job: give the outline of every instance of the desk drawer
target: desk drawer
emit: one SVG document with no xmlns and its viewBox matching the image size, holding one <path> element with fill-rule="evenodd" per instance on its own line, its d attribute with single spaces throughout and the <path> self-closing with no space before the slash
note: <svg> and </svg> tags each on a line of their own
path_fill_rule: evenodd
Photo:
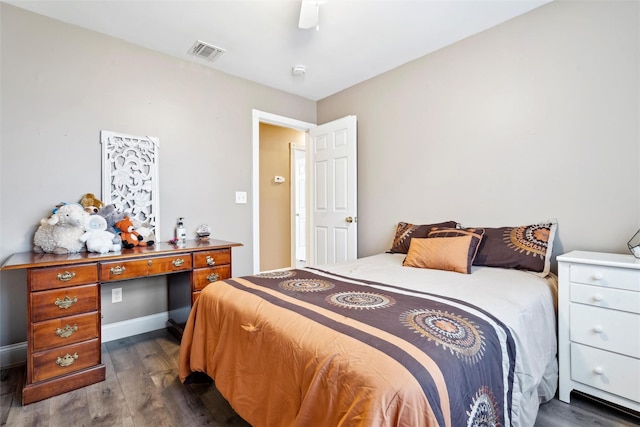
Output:
<svg viewBox="0 0 640 427">
<path fill-rule="evenodd" d="M 97 284 L 85 285 L 56 290 L 37 292 L 31 294 L 31 317 L 34 322 L 93 311 L 99 310 L 99 289 Z"/>
<path fill-rule="evenodd" d="M 640 337 L 637 333 L 640 329 L 640 315 L 636 314 L 590 306 L 572 303 L 570 307 L 570 318 L 571 326 L 570 337 L 572 341 L 637 358 L 640 358 Z"/>
<path fill-rule="evenodd" d="M 149 261 L 146 259 L 140 260 L 117 262 L 119 261 L 111 262 L 106 262 L 100 263 L 100 278 L 101 282 L 117 281 L 139 277 L 146 277 L 149 266 Z"/>
<path fill-rule="evenodd" d="M 640 360 L 633 358 L 573 343 L 570 348 L 571 354 L 571 379 L 634 401 L 640 403 L 640 388 L 637 380 L 640 376 Z"/>
<path fill-rule="evenodd" d="M 54 319 L 33 324 L 33 352 L 43 351 L 42 350 L 55 348 L 87 340 L 99 338 L 99 332 L 100 320 L 98 312 L 80 315 L 63 317 L 58 319 Z"/>
<path fill-rule="evenodd" d="M 215 267 L 211 268 L 204 268 L 193 270 L 193 291 L 199 291 L 209 284 L 214 282 L 218 280 L 222 280 L 230 278 L 230 272 L 231 270 L 230 265 L 223 265 Z"/>
<path fill-rule="evenodd" d="M 100 364 L 101 348 L 100 339 L 90 341 L 63 347 L 39 353 L 34 353 L 32 366 L 33 368 L 32 381 L 36 382 L 45 380 L 77 371 Z"/>
<path fill-rule="evenodd" d="M 575 264 L 570 266 L 570 281 L 586 284 L 596 285 L 609 288 L 617 288 L 640 292 L 640 270 L 592 265 L 583 265 Z"/>
<path fill-rule="evenodd" d="M 194 253 L 194 268 L 211 267 L 226 264 L 230 264 L 231 260 L 231 249 L 227 248 L 228 249 L 221 249 Z"/>
<path fill-rule="evenodd" d="M 192 264 L 192 260 L 190 254 L 180 254 L 176 255 L 159 257 L 149 259 L 149 267 L 148 274 L 151 275 L 165 274 L 175 272 L 191 270 Z"/>
<path fill-rule="evenodd" d="M 81 265 L 71 265 L 60 267 L 55 267 L 34 269 L 30 269 L 28 281 L 32 291 L 36 291 L 66 287 L 94 283 L 98 281 L 97 267 L 96 264 L 85 264 Z"/>
</svg>

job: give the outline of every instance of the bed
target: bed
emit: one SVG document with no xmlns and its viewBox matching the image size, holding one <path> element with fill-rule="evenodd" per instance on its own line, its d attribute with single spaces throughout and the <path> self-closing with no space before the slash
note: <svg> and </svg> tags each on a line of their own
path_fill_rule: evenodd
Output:
<svg viewBox="0 0 640 427">
<path fill-rule="evenodd" d="M 179 360 L 180 381 L 189 382 L 195 373 L 206 373 L 237 413 L 253 426 L 473 426 L 477 425 L 530 426 L 535 422 L 539 404 L 554 397 L 558 379 L 555 308 L 557 281 L 548 271 L 550 247 L 542 248 L 535 261 L 544 265 L 541 271 L 478 265 L 472 262 L 492 247 L 483 247 L 477 229 L 441 228 L 429 226 L 423 238 L 404 239 L 406 251 L 377 254 L 354 261 L 316 267 L 275 271 L 220 281 L 206 287 L 192 309 L 182 338 Z M 464 253 L 467 272 L 457 271 L 455 266 L 411 266 L 411 260 L 418 263 L 439 258 L 440 265 L 452 260 L 437 254 L 456 252 Z M 418 243 L 436 246 L 420 250 L 421 257 L 415 258 Z M 495 236 L 513 234 L 513 226 L 508 231 L 495 229 Z M 400 222 L 393 245 L 399 242 Z M 545 244 L 551 247 L 547 228 Z"/>
</svg>

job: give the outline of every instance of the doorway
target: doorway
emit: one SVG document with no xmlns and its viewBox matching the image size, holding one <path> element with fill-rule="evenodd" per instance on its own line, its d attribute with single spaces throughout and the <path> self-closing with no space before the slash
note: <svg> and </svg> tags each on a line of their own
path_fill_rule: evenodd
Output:
<svg viewBox="0 0 640 427">
<path fill-rule="evenodd" d="M 253 168 L 252 197 L 253 219 L 253 270 L 255 274 L 261 271 L 261 246 L 260 199 L 260 124 L 263 123 L 304 132 L 308 134 L 308 131 L 317 125 L 257 110 L 253 110 L 253 152 L 252 156 Z M 281 267 L 296 266 L 289 261 L 288 264 Z M 291 256 L 288 258 L 292 260 L 297 257 Z M 305 140 L 309 137 L 305 134 Z M 271 179 L 275 180 L 275 174 Z"/>
</svg>

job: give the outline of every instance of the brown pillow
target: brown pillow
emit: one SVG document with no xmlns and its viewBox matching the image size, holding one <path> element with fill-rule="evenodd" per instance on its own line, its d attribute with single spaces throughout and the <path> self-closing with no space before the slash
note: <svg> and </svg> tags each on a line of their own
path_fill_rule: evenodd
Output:
<svg viewBox="0 0 640 427">
<path fill-rule="evenodd" d="M 399 222 L 396 229 L 395 235 L 391 249 L 387 252 L 392 253 L 400 253 L 407 254 L 410 244 L 412 238 L 426 238 L 429 232 L 435 227 L 448 227 L 453 228 L 457 226 L 457 222 L 453 221 L 447 221 L 440 223 L 419 225 L 403 222 Z"/>
<path fill-rule="evenodd" d="M 469 235 L 464 236 L 450 237 L 412 238 L 409 250 L 403 262 L 403 266 L 434 269 L 457 272 L 465 274 L 469 274 L 471 270 L 471 263 L 469 256 L 471 249 L 473 237 Z"/>
<path fill-rule="evenodd" d="M 542 223 L 515 227 L 484 228 L 485 233 L 473 265 L 527 270 L 538 274 L 543 277 L 549 275 L 552 249 L 558 221 L 554 219 Z"/>
</svg>

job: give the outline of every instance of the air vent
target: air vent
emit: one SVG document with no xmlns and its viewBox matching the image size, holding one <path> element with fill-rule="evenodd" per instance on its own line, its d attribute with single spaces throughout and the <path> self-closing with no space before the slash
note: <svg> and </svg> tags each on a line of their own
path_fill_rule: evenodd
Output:
<svg viewBox="0 0 640 427">
<path fill-rule="evenodd" d="M 201 58 L 205 59 L 209 61 L 213 61 L 220 57 L 226 50 L 198 40 L 194 44 L 189 50 L 188 53 Z"/>
</svg>

